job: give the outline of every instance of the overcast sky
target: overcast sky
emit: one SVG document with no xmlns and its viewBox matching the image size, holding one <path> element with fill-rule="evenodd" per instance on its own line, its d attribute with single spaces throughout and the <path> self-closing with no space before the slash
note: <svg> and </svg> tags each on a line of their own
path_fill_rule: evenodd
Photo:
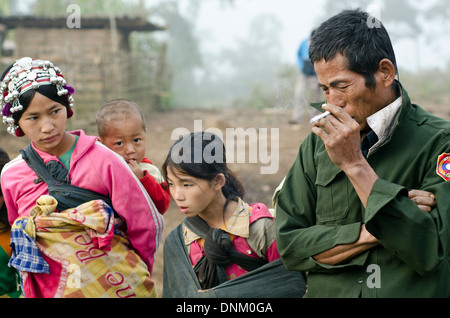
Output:
<svg viewBox="0 0 450 318">
<path fill-rule="evenodd" d="M 199 31 L 204 31 L 212 36 L 202 39 L 202 48 L 213 50 L 220 47 L 233 45 L 234 41 L 237 37 L 243 38 L 247 31 L 251 20 L 258 15 L 265 13 L 271 13 L 284 25 L 280 36 L 284 47 L 279 51 L 285 61 L 296 63 L 296 54 L 300 41 L 308 35 L 313 27 L 317 27 L 321 22 L 324 0 L 234 0 L 234 7 L 221 6 L 220 1 L 207 0 L 203 5 L 197 24 Z M 399 67 L 411 71 L 421 68 L 445 66 L 450 62 L 450 50 L 448 45 L 428 47 L 426 39 L 422 38 L 417 41 L 405 40 L 398 42 L 393 41 Z"/>
<path fill-rule="evenodd" d="M 212 49 L 217 46 L 233 45 L 234 41 L 237 37 L 244 38 L 248 30 L 251 20 L 256 17 L 263 14 L 273 14 L 282 24 L 281 40 L 284 46 L 280 52 L 284 59 L 295 63 L 297 50 L 302 39 L 308 36 L 313 28 L 317 26 L 318 22 L 318 16 L 321 11 L 324 0 L 316 0 L 312 1 L 302 0 L 235 0 L 233 7 L 225 6 L 221 6 L 219 1 L 214 1 L 208 0 L 203 4 L 201 13 L 197 22 L 199 31 L 205 31 L 215 35 L 210 38 L 211 43 L 204 43 L 206 47 Z"/>
<path fill-rule="evenodd" d="M 272 13 L 282 24 L 281 40 L 283 46 L 280 51 L 283 59 L 287 62 L 296 63 L 296 54 L 300 41 L 307 36 L 312 28 L 317 26 L 322 22 L 325 0 L 234 0 L 234 6 L 222 5 L 220 0 L 207 0 L 203 1 L 201 13 L 196 24 L 198 31 L 209 36 L 202 38 L 202 47 L 208 50 L 214 50 L 221 47 L 232 46 L 237 37 L 244 38 L 247 33 L 251 19 L 265 13 Z M 450 46 L 445 43 L 450 41 L 450 32 L 443 31 L 449 24 L 445 26 L 433 24 L 431 20 L 423 23 L 422 27 L 431 30 L 435 30 L 435 34 L 441 34 L 442 41 L 431 46 L 429 41 L 424 37 L 416 41 L 408 40 L 403 40 L 399 42 L 393 41 L 399 67 L 412 71 L 419 68 L 444 67 L 450 62 Z M 181 7 L 186 6 L 191 0 L 177 0 Z M 20 0 L 20 6 L 26 5 L 34 0 Z M 146 0 L 147 4 L 161 2 L 166 0 Z M 127 0 L 135 4 L 139 0 Z M 438 0 L 429 0 L 425 3 L 430 3 Z M 379 0 L 373 0 L 374 5 Z M 108 1 L 106 0 L 94 0 L 98 1 Z"/>
</svg>

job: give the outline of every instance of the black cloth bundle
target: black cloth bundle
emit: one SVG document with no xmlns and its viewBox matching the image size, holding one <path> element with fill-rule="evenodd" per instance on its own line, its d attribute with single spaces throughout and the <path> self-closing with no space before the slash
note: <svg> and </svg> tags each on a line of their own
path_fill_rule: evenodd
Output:
<svg viewBox="0 0 450 318">
<path fill-rule="evenodd" d="M 164 264 L 163 297 L 178 298 L 301 298 L 304 294 L 306 290 L 306 284 L 302 273 L 294 271 L 289 271 L 285 268 L 281 259 L 276 260 L 265 264 L 245 274 L 231 280 L 228 280 L 208 289 L 203 288 L 200 284 L 197 273 L 193 269 L 183 237 L 183 224 L 180 224 L 166 237 L 163 250 Z"/>
</svg>

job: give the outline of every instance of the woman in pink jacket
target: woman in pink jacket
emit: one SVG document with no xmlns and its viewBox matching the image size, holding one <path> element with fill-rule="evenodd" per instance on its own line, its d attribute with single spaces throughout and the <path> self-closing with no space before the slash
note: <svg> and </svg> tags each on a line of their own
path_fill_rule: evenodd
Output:
<svg viewBox="0 0 450 318">
<path fill-rule="evenodd" d="M 66 132 L 66 122 L 73 114 L 73 99 L 71 95 L 74 91 L 66 82 L 60 70 L 50 62 L 26 57 L 18 60 L 2 74 L 0 91 L 3 95 L 0 99 L 0 109 L 9 133 L 19 137 L 25 135 L 31 140 L 31 145 L 47 166 L 49 171 L 57 171 L 56 175 L 62 183 L 69 183 L 76 186 L 94 191 L 109 198 L 113 209 L 125 224 L 123 228 L 131 245 L 148 267 L 151 274 L 156 252 L 161 240 L 163 228 L 163 220 L 145 190 L 121 157 L 98 142 L 95 137 L 86 135 L 82 130 Z M 1 183 L 11 225 L 19 216 L 27 216 L 39 197 L 49 193 L 47 184 L 38 179 L 36 174 L 19 155 L 2 170 Z"/>
</svg>

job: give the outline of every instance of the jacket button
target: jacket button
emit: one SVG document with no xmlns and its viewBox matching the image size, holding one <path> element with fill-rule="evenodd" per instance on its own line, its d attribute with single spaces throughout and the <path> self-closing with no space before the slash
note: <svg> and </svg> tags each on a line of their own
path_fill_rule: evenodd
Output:
<svg viewBox="0 0 450 318">
<path fill-rule="evenodd" d="M 362 284 L 363 282 L 363 278 L 359 278 L 358 281 L 359 284 Z"/>
</svg>

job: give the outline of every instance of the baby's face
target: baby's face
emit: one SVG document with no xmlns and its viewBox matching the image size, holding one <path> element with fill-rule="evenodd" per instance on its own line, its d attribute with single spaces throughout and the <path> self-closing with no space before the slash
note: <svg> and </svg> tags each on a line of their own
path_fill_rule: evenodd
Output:
<svg viewBox="0 0 450 318">
<path fill-rule="evenodd" d="M 100 140 L 103 144 L 123 157 L 128 163 L 133 160 L 136 160 L 139 164 L 145 156 L 146 148 L 146 132 L 144 129 L 143 124 L 139 116 L 135 115 L 131 115 L 121 119 L 115 119 L 108 121 L 106 129 L 106 136 Z"/>
</svg>

